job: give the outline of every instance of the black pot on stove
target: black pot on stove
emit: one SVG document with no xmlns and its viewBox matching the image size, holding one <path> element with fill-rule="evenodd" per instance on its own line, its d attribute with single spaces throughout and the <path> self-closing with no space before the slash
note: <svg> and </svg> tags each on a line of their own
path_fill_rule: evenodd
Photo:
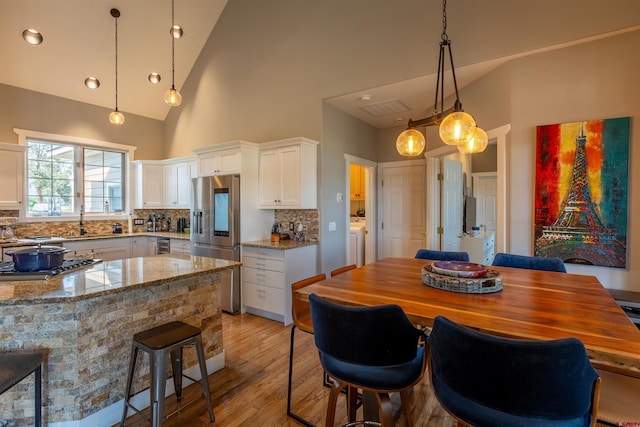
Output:
<svg viewBox="0 0 640 427">
<path fill-rule="evenodd" d="M 55 246 L 34 246 L 15 250 L 5 251 L 5 254 L 11 255 L 14 263 L 14 268 L 18 271 L 22 272 L 35 271 L 45 271 L 54 269 L 60 266 L 64 260 L 64 253 L 70 252 L 64 248 Z"/>
</svg>

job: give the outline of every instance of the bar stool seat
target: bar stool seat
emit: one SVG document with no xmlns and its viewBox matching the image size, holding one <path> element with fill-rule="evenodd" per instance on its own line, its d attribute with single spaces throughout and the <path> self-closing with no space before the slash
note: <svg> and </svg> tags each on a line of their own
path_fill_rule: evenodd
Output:
<svg viewBox="0 0 640 427">
<path fill-rule="evenodd" d="M 35 373 L 35 382 L 34 386 L 35 404 L 34 422 L 36 427 L 42 426 L 41 405 L 41 369 L 43 357 L 41 353 L 6 353 L 0 355 L 0 394 L 2 394 L 20 382 L 32 373 Z"/>
<path fill-rule="evenodd" d="M 176 411 L 164 417 L 164 403 L 167 366 L 167 358 L 170 356 L 173 375 L 173 379 L 177 400 L 181 401 L 182 385 L 182 376 L 201 385 L 203 389 L 203 395 L 206 400 L 211 422 L 215 421 L 209 390 L 208 377 L 202 344 L 200 329 L 180 321 L 175 321 L 136 333 L 133 337 L 132 350 L 122 418 L 120 426 L 124 426 L 128 408 L 132 409 L 141 415 L 155 427 L 160 427 L 163 420 L 196 400 L 188 402 Z M 151 417 L 147 417 L 138 409 L 130 403 L 131 387 L 134 376 L 137 356 L 140 349 L 149 353 L 150 361 L 150 395 Z M 182 373 L 183 348 L 195 345 L 201 374 L 201 381 L 196 380 Z"/>
</svg>

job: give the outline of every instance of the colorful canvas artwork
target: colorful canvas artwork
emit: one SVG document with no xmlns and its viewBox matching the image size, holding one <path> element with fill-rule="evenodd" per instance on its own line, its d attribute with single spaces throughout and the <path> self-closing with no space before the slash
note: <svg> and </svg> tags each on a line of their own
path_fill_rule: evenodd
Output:
<svg viewBox="0 0 640 427">
<path fill-rule="evenodd" d="M 570 263 L 626 268 L 628 179 L 628 160 L 630 125 L 630 117 L 538 126 L 536 134 L 535 228 L 535 256 L 558 257 Z"/>
</svg>

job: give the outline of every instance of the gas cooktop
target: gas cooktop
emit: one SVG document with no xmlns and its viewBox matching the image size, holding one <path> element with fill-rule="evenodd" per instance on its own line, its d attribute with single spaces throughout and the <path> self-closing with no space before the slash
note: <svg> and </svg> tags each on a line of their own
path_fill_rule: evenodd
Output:
<svg viewBox="0 0 640 427">
<path fill-rule="evenodd" d="M 23 272 L 15 270 L 13 262 L 0 262 L 0 281 L 42 280 L 45 280 L 51 277 L 66 273 L 75 271 L 83 267 L 90 266 L 103 261 L 99 259 L 85 258 L 76 258 L 74 259 L 64 260 L 62 264 L 54 269 Z"/>
</svg>

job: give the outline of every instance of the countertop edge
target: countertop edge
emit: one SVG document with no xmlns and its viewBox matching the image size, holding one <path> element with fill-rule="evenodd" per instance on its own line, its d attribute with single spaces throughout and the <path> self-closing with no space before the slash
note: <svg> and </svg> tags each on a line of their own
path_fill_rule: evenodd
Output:
<svg viewBox="0 0 640 427">
<path fill-rule="evenodd" d="M 45 245 L 53 243 L 58 244 L 68 242 L 78 242 L 94 240 L 98 240 L 116 238 L 149 237 L 160 237 L 190 241 L 190 234 L 187 234 L 175 232 L 135 232 L 133 233 L 117 233 L 101 235 L 91 235 L 83 237 L 76 236 L 70 237 L 45 239 L 41 240 L 25 239 L 20 239 L 16 241 L 0 241 L 0 247 L 5 247 L 5 248 L 18 246 Z"/>
<path fill-rule="evenodd" d="M 243 247 L 260 248 L 266 249 L 287 250 L 305 247 L 318 245 L 320 243 L 317 241 L 308 241 L 298 242 L 291 240 L 282 240 L 279 242 L 272 242 L 269 240 L 262 240 L 260 241 L 256 241 L 242 242 L 241 245 Z"/>
</svg>

